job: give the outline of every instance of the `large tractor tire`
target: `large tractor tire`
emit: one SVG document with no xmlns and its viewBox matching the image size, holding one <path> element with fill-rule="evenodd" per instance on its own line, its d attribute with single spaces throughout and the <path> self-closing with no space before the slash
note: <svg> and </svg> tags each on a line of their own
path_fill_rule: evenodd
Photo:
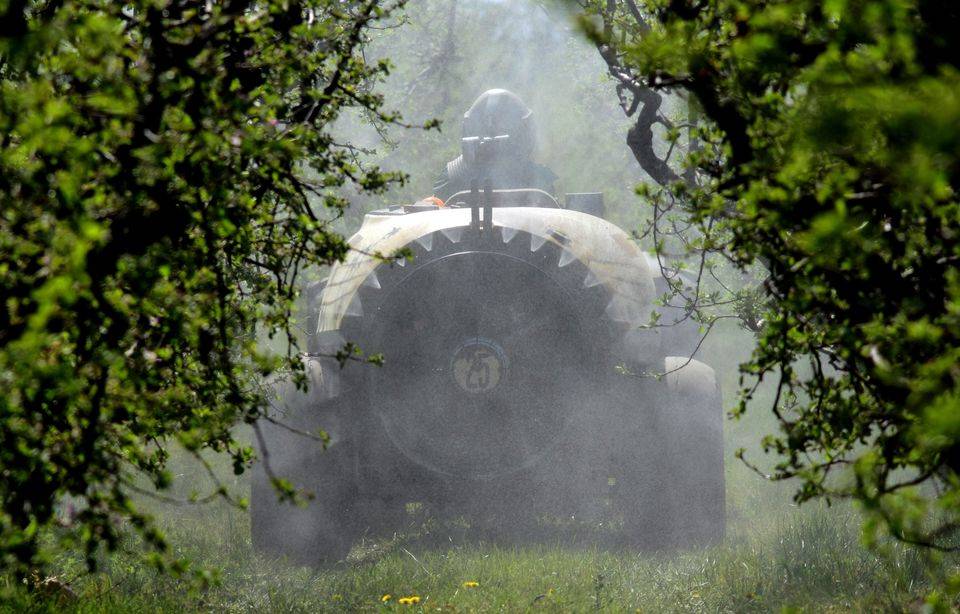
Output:
<svg viewBox="0 0 960 614">
<path fill-rule="evenodd" d="M 647 432 L 638 434 L 638 449 L 625 464 L 632 467 L 620 493 L 625 511 L 625 528 L 629 542 L 653 548 L 669 548 L 711 545 L 723 539 L 725 528 L 725 491 L 723 453 L 723 413 L 721 396 L 712 368 L 698 361 L 683 357 L 667 357 L 664 364 L 666 376 L 647 392 L 656 399 L 656 409 L 643 428 Z"/>
<path fill-rule="evenodd" d="M 288 382 L 277 385 L 275 406 L 269 414 L 277 423 L 262 420 L 257 425 L 263 440 L 258 444 L 261 461 L 253 468 L 250 502 L 252 543 L 256 551 L 273 556 L 285 556 L 297 563 L 321 567 L 335 564 L 345 558 L 349 551 L 354 537 L 355 527 L 351 519 L 355 499 L 352 467 L 355 457 L 349 440 L 343 439 L 332 412 L 323 411 L 323 404 L 316 402 L 316 397 L 298 390 Z M 281 499 L 267 471 L 267 465 L 273 476 L 287 480 L 297 489 L 301 500 L 297 502 Z M 321 427 L 332 433 L 332 438 L 326 447 L 301 432 L 315 432 Z"/>
</svg>

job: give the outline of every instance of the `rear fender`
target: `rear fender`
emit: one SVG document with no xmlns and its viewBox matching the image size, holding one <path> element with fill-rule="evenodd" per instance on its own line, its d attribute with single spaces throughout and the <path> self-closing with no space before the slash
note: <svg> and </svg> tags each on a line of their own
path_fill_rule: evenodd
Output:
<svg viewBox="0 0 960 614">
<path fill-rule="evenodd" d="M 687 357 L 677 356 L 667 356 L 664 360 L 664 378 L 670 391 L 685 396 L 703 398 L 708 398 L 719 394 L 719 388 L 714 369 L 703 362 Z"/>
<path fill-rule="evenodd" d="M 687 357 L 669 356 L 664 359 L 666 385 L 668 390 L 666 411 L 663 415 L 669 425 L 669 430 L 678 429 L 677 434 L 683 441 L 693 434 L 711 437 L 722 436 L 723 424 L 722 398 L 714 369 L 702 362 Z"/>
<path fill-rule="evenodd" d="M 339 407 L 343 392 L 342 369 L 335 355 L 345 345 L 342 337 L 336 330 L 311 337 L 309 352 L 299 357 L 307 380 L 306 389 L 298 388 L 290 374 L 279 373 L 268 380 L 266 388 L 266 415 L 272 420 L 262 423 L 263 430 L 273 442 L 271 447 L 279 446 L 283 448 L 303 443 L 303 435 L 294 434 L 283 426 L 312 433 L 322 428 L 329 436 L 328 447 L 342 441 L 345 433 L 342 412 Z"/>
<path fill-rule="evenodd" d="M 313 402 L 322 403 L 331 401 L 339 397 L 342 391 L 342 367 L 337 357 L 338 352 L 342 350 L 346 342 L 338 330 L 320 332 L 313 336 L 310 341 L 308 354 L 302 357 L 304 367 L 310 386 L 310 394 Z"/>
</svg>

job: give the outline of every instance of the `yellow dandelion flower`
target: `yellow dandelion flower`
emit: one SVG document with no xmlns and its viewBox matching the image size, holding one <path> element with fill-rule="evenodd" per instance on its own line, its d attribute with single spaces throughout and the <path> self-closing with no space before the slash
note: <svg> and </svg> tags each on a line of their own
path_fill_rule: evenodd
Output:
<svg viewBox="0 0 960 614">
<path fill-rule="evenodd" d="M 333 596 L 332 594 L 332 600 L 335 601 L 342 601 L 343 599 L 342 595 L 338 594 L 334 594 Z"/>
<path fill-rule="evenodd" d="M 402 597 L 398 599 L 398 603 L 402 605 L 413 605 L 418 604 L 421 600 L 420 596 L 414 595 L 410 595 L 412 596 Z"/>
<path fill-rule="evenodd" d="M 384 594 L 380 599 L 381 602 L 385 603 L 391 600 L 393 595 L 389 594 Z"/>
<path fill-rule="evenodd" d="M 475 581 L 466 581 L 461 585 L 465 588 L 475 588 L 479 586 L 479 583 Z"/>
</svg>

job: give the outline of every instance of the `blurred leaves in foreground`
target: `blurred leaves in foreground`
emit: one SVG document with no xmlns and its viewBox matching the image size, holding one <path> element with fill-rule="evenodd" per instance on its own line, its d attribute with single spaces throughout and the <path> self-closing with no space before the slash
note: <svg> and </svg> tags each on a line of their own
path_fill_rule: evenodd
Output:
<svg viewBox="0 0 960 614">
<path fill-rule="evenodd" d="M 403 177 L 360 166 L 350 143 L 338 141 L 330 130 L 340 115 L 356 112 L 382 122 L 396 122 L 372 88 L 390 68 L 386 62 L 366 63 L 361 52 L 371 28 L 382 24 L 402 1 L 280 0 L 169 1 L 15 0 L 0 3 L 0 506 L 0 566 L 21 573 L 43 562 L 40 536 L 52 525 L 65 544 L 82 544 L 92 564 L 99 545 L 114 546 L 123 527 L 134 528 L 154 552 L 157 565 L 175 564 L 152 518 L 129 498 L 143 483 L 162 490 L 170 484 L 167 448 L 176 441 L 203 462 L 202 451 L 226 452 L 239 473 L 253 460 L 253 450 L 234 438 L 234 425 L 253 422 L 261 413 L 260 377 L 283 367 L 298 371 L 292 307 L 300 271 L 342 259 L 348 246 L 330 227 L 346 205 L 347 189 L 375 193 Z M 254 342 L 259 334 L 279 335 L 289 349 L 274 356 Z M 231 496 L 221 486 L 208 496 Z"/>
<path fill-rule="evenodd" d="M 584 26 L 621 81 L 620 88 L 671 93 L 690 101 L 690 122 L 671 136 L 687 150 L 683 179 L 646 192 L 662 230 L 659 249 L 682 243 L 703 278 L 723 258 L 744 270 L 759 264 L 767 270 L 758 295 L 744 302 L 734 291 L 709 302 L 750 307 L 740 315 L 745 327 L 757 331 L 759 346 L 743 366 L 741 415 L 761 380 L 773 380 L 777 390 L 773 407 L 782 429 L 765 440 L 765 449 L 776 453 L 772 478 L 800 478 L 796 499 L 856 497 L 868 511 L 868 537 L 886 531 L 903 540 L 945 550 L 960 548 L 960 319 L 960 206 L 960 37 L 960 8 L 954 2 L 933 0 L 635 1 L 580 0 Z M 699 295 L 686 304 L 697 310 Z"/>
</svg>

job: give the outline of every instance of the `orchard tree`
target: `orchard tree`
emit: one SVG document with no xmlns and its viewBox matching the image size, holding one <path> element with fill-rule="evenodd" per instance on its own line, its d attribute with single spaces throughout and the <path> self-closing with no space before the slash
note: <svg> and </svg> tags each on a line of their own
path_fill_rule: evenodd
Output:
<svg viewBox="0 0 960 614">
<path fill-rule="evenodd" d="M 663 189 L 648 191 L 661 232 L 657 247 L 679 242 L 690 248 L 698 280 L 709 276 L 719 255 L 744 269 L 760 262 L 767 272 L 759 291 L 707 292 L 674 285 L 685 306 L 709 325 L 716 305 L 731 302 L 746 327 L 758 332 L 758 345 L 744 372 L 740 415 L 761 380 L 774 379 L 774 410 L 782 429 L 764 440 L 765 449 L 778 453 L 773 479 L 800 478 L 796 499 L 854 497 L 864 504 L 872 525 L 906 541 L 939 549 L 956 550 L 960 516 L 960 75 L 960 7 L 947 0 L 637 0 L 583 0 L 584 23 L 626 99 L 625 110 L 638 114 L 638 133 L 659 122 L 687 160 L 664 169 L 647 161 Z M 657 119 L 663 94 L 685 98 L 699 119 L 688 132 Z"/>
<path fill-rule="evenodd" d="M 0 566 L 20 573 L 42 562 L 41 538 L 54 523 L 68 527 L 55 532 L 69 543 L 82 543 L 91 562 L 100 545 L 115 546 L 124 524 L 136 528 L 162 563 L 167 544 L 150 519 L 130 498 L 143 487 L 168 488 L 167 449 L 176 441 L 199 459 L 205 450 L 229 455 L 238 474 L 253 461 L 253 450 L 234 436 L 237 424 L 254 423 L 262 415 L 260 377 L 284 367 L 297 371 L 293 308 L 299 276 L 304 269 L 341 260 L 349 248 L 331 226 L 346 205 L 349 190 L 378 192 L 402 177 L 358 165 L 352 145 L 336 138 L 332 125 L 346 112 L 395 123 L 373 88 L 389 68 L 386 62 L 367 64 L 361 52 L 371 29 L 382 25 L 403 0 L 129 0 L 11 0 L 0 3 L 0 506 Z M 262 349 L 256 337 L 264 333 L 287 339 L 291 350 L 276 357 Z"/>
</svg>

